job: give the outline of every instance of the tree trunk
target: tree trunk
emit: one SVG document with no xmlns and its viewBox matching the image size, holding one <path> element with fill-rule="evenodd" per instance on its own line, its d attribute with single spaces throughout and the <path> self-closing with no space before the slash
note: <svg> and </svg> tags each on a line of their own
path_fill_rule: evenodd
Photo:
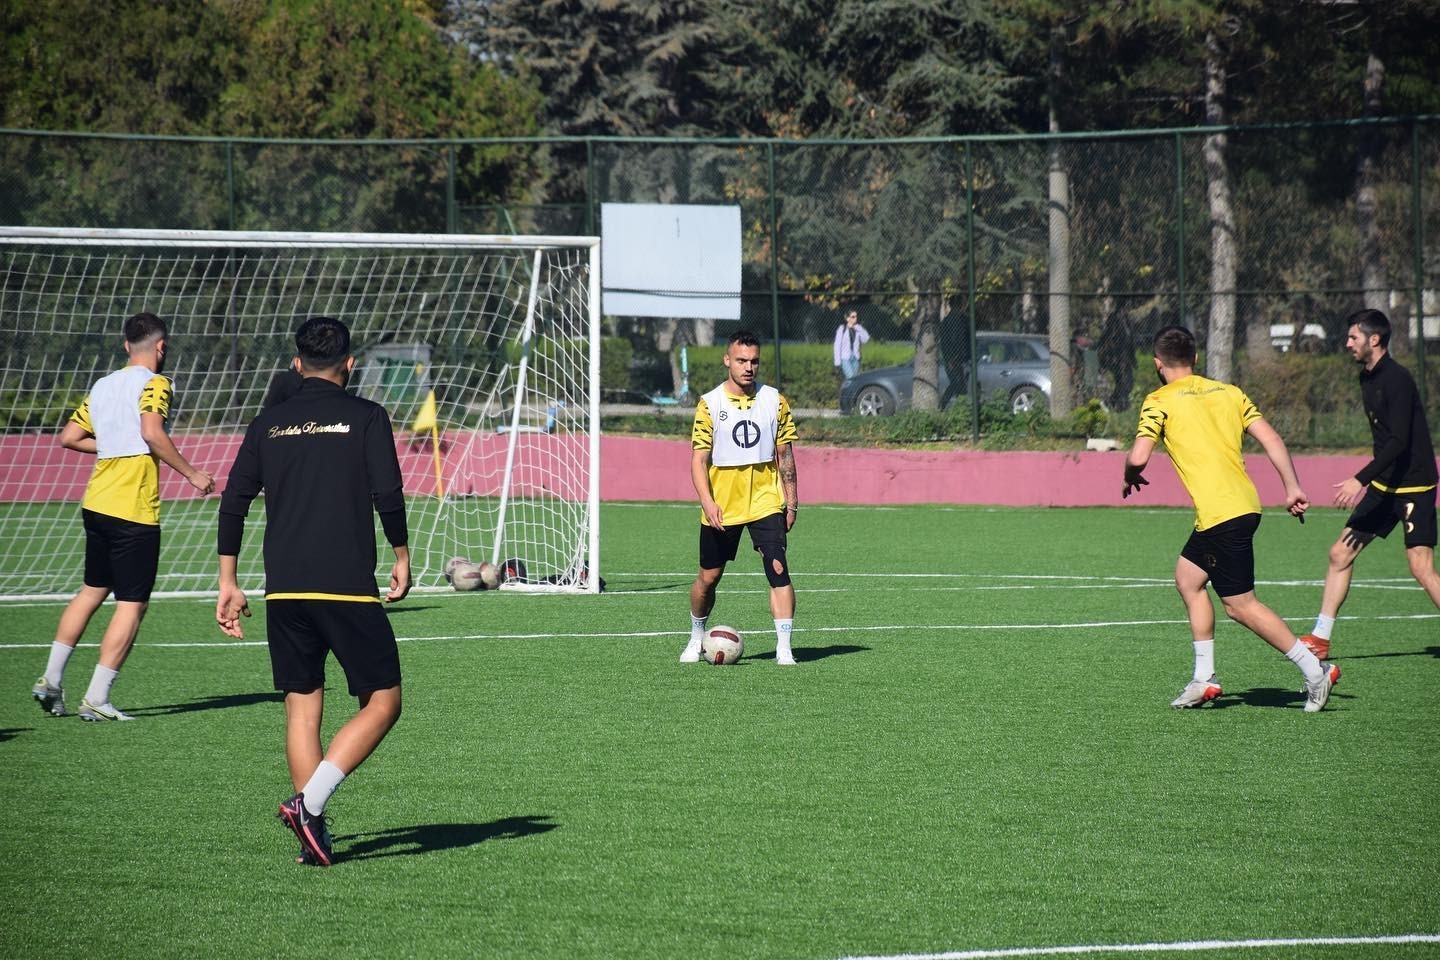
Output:
<svg viewBox="0 0 1440 960">
<path fill-rule="evenodd" d="M 1069 173 L 1063 165 L 1059 141 L 1052 141 L 1049 151 L 1048 194 L 1048 319 L 1051 384 L 1050 405 L 1052 420 L 1068 417 L 1073 408 L 1073 389 L 1071 375 L 1070 261 L 1071 257 Z M 1064 28 L 1057 26 L 1051 33 L 1049 130 L 1053 133 L 1059 132 L 1056 98 L 1062 66 L 1061 55 L 1065 38 Z"/>
<path fill-rule="evenodd" d="M 1205 138 L 1203 151 L 1211 225 L 1211 254 L 1209 327 L 1206 345 L 1206 374 L 1214 380 L 1231 381 L 1236 321 L 1236 242 L 1234 216 L 1225 153 L 1228 139 L 1224 133 L 1215 133 Z M 1216 127 L 1224 124 L 1225 60 L 1216 34 L 1211 30 L 1206 36 L 1206 123 Z"/>
<path fill-rule="evenodd" d="M 938 325 L 941 312 L 941 294 L 933 291 L 919 291 L 917 295 L 916 311 L 912 319 L 912 332 L 915 348 L 912 388 L 912 407 L 917 410 L 934 411 L 939 409 L 940 391 L 938 385 L 939 360 L 938 341 Z"/>
<path fill-rule="evenodd" d="M 1386 272 L 1382 254 L 1378 215 L 1378 197 L 1376 178 L 1381 141 L 1374 127 L 1364 127 L 1361 132 L 1356 172 L 1356 205 L 1359 239 L 1360 278 L 1364 305 L 1367 309 L 1386 310 L 1388 305 Z M 1381 95 L 1385 66 L 1373 50 L 1369 55 L 1364 77 L 1364 103 L 1363 114 L 1367 119 L 1381 114 Z"/>
</svg>

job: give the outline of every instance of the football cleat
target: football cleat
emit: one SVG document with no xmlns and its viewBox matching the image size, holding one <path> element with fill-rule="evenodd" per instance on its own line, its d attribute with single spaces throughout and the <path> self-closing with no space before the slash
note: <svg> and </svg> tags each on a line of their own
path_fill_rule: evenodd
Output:
<svg viewBox="0 0 1440 960">
<path fill-rule="evenodd" d="M 294 832 L 301 844 L 302 852 L 296 863 L 329 867 L 332 862 L 332 843 L 326 819 L 323 815 L 312 815 L 305 809 L 302 793 L 298 793 L 279 805 L 278 816 L 285 825 Z"/>
<path fill-rule="evenodd" d="M 1200 707 L 1218 698 L 1223 692 L 1217 677 L 1213 675 L 1206 681 L 1193 680 L 1188 683 L 1177 698 L 1171 702 L 1171 707 L 1175 709 L 1183 709 Z"/>
<path fill-rule="evenodd" d="M 87 699 L 82 699 L 78 714 L 82 720 L 90 722 L 125 721 L 134 720 L 132 716 L 125 714 L 108 702 L 100 705 L 93 704 Z"/>
<path fill-rule="evenodd" d="M 682 652 L 679 658 L 679 663 L 696 663 L 700 661 L 701 657 L 702 637 L 693 635 Z"/>
<path fill-rule="evenodd" d="M 1326 662 L 1321 664 L 1323 671 L 1322 678 L 1314 683 L 1306 681 L 1303 689 L 1306 699 L 1304 706 L 1304 712 L 1317 712 L 1324 708 L 1328 701 L 1332 689 L 1339 681 L 1341 674 L 1340 668 L 1335 664 Z"/>
<path fill-rule="evenodd" d="M 1328 658 L 1330 647 L 1330 643 L 1329 639 L 1319 637 L 1313 634 L 1307 634 L 1297 638 L 1315 655 L 1317 659 L 1324 660 Z"/>
<path fill-rule="evenodd" d="M 54 716 L 61 717 L 66 716 L 67 712 L 64 697 L 63 688 L 58 685 L 51 685 L 46 676 L 40 676 L 32 687 L 32 697 L 39 702 L 41 709 L 45 712 Z"/>
<path fill-rule="evenodd" d="M 775 657 L 776 664 L 780 666 L 795 666 L 797 663 L 792 651 L 788 649 L 777 649 Z"/>
</svg>

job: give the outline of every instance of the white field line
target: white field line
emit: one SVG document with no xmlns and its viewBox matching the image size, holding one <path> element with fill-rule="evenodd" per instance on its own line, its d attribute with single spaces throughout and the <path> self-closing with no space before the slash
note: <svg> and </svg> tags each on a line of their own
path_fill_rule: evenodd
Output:
<svg viewBox="0 0 1440 960">
<path fill-rule="evenodd" d="M 866 579 L 871 591 L 894 591 L 911 589 L 894 583 L 903 580 L 988 580 L 1005 582 L 990 586 L 938 587 L 927 585 L 925 589 L 934 591 L 966 589 L 970 590 L 1093 589 L 1112 587 L 1130 588 L 1156 586 L 1171 587 L 1173 581 L 1170 577 L 975 573 L 953 572 L 819 572 L 802 573 L 800 591 L 806 593 L 842 592 L 840 588 L 805 587 L 803 582 L 845 578 Z M 618 574 L 606 572 L 612 577 L 668 579 L 688 581 L 672 589 L 607 590 L 604 596 L 655 596 L 675 592 L 688 592 L 693 570 L 678 571 L 625 571 Z M 71 593 L 0 596 L 0 610 L 29 606 L 62 605 L 69 602 Z M 1402 590 L 1414 589 L 1414 579 L 1407 577 L 1355 580 L 1351 588 Z M 214 593 L 210 591 L 168 591 L 158 588 L 151 596 L 157 600 L 187 599 L 213 602 Z M 471 595 L 453 591 L 441 586 L 415 588 L 411 595 L 437 599 L 454 599 Z M 1293 580 L 1256 580 L 1256 586 L 1313 588 L 1323 585 L 1323 580 L 1315 579 Z M 764 576 L 763 572 L 750 570 L 727 571 L 726 579 L 757 579 Z M 562 593 L 536 593 L 523 595 L 538 598 L 574 596 Z M 257 595 L 263 592 L 254 584 L 241 584 L 248 594 Z M 1015 584 L 1014 581 L 1032 581 L 1040 585 Z"/>
<path fill-rule="evenodd" d="M 1047 631 L 1143 626 L 1173 626 L 1187 624 L 1186 619 L 1145 619 L 1078 622 L 1074 623 L 966 624 L 855 625 L 796 628 L 795 634 L 814 634 L 909 633 L 931 631 L 965 632 L 1042 630 Z M 398 642 L 425 642 L 542 640 L 559 639 L 633 639 L 688 637 L 688 629 L 677 630 L 520 633 L 493 633 L 397 636 Z M 146 642 L 146 648 L 184 648 L 217 649 L 266 646 L 263 640 L 217 640 L 211 641 L 168 642 Z M 1432 614 L 1392 615 L 1339 618 L 1346 622 L 1410 620 L 1440 620 L 1440 613 Z M 51 643 L 0 643 L 0 651 L 50 649 Z M 80 648 L 99 646 L 92 643 L 81 643 Z M 1222 622 L 1223 626 L 1234 627 L 1239 625 Z M 769 627 L 756 627 L 763 634 Z"/>
<path fill-rule="evenodd" d="M 844 960 L 998 960 L 1002 958 L 1125 953 L 1200 952 L 1278 947 L 1356 946 L 1369 945 L 1400 945 L 1418 943 L 1440 943 L 1440 934 L 1404 934 L 1381 936 L 1279 938 L 1228 940 L 1202 940 L 1152 943 L 1077 945 L 1042 947 L 1026 947 L 845 957 Z"/>
</svg>

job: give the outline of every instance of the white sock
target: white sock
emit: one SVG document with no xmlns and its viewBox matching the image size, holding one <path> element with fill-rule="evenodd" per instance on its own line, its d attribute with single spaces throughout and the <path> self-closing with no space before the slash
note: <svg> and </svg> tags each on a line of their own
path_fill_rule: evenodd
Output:
<svg viewBox="0 0 1440 960">
<path fill-rule="evenodd" d="M 791 636 L 793 625 L 793 618 L 775 619 L 774 623 L 777 639 L 776 656 L 791 655 Z"/>
<path fill-rule="evenodd" d="M 1306 645 L 1297 640 L 1290 651 L 1286 653 L 1287 658 L 1297 665 L 1307 682 L 1315 682 L 1320 680 L 1324 673 L 1324 669 L 1319 661 Z"/>
<path fill-rule="evenodd" d="M 691 636 L 692 640 L 697 640 L 702 639 L 705 633 L 708 619 L 708 615 L 701 617 L 697 617 L 692 614 L 691 621 Z"/>
<path fill-rule="evenodd" d="M 65 668 L 75 648 L 55 640 L 52 645 L 45 674 L 46 680 L 53 686 L 61 686 Z"/>
<path fill-rule="evenodd" d="M 320 763 L 302 791 L 305 809 L 314 817 L 323 814 L 327 802 L 346 776 L 339 767 L 325 759 Z"/>
<path fill-rule="evenodd" d="M 119 671 L 97 664 L 85 696 L 86 700 L 93 705 L 99 706 L 108 704 L 111 688 Z"/>
<path fill-rule="evenodd" d="M 1193 679 L 1202 682 L 1208 681 L 1215 674 L 1214 659 L 1214 640 L 1212 639 L 1193 641 L 1195 661 Z"/>
<path fill-rule="evenodd" d="M 1331 635 L 1335 622 L 1335 618 L 1327 616 L 1322 613 L 1318 615 L 1311 633 L 1315 636 L 1325 640 L 1331 639 Z"/>
</svg>

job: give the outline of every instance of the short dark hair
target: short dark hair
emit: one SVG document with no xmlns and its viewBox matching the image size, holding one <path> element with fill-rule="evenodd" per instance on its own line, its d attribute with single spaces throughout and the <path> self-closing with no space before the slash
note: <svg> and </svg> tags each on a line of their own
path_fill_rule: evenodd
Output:
<svg viewBox="0 0 1440 960">
<path fill-rule="evenodd" d="M 1154 337 L 1153 346 L 1154 355 L 1167 366 L 1194 366 L 1196 362 L 1197 348 L 1194 334 L 1187 328 L 1177 325 L 1168 325 L 1157 332 Z"/>
<path fill-rule="evenodd" d="M 741 345 L 759 347 L 761 344 L 759 337 L 754 331 L 747 329 L 743 329 L 735 332 L 729 339 L 728 345 Z"/>
<path fill-rule="evenodd" d="M 1372 335 L 1378 335 L 1380 346 L 1388 349 L 1391 333 L 1391 325 L 1386 314 L 1376 309 L 1364 309 L 1351 314 L 1346 320 L 1346 330 L 1351 326 L 1357 326 L 1367 338 Z"/>
<path fill-rule="evenodd" d="M 319 316 L 306 320 L 295 333 L 295 341 L 298 354 L 304 367 L 313 371 L 330 370 L 340 365 L 350 354 L 350 332 L 344 323 L 334 318 Z"/>
<path fill-rule="evenodd" d="M 124 327 L 124 334 L 126 342 L 133 345 L 140 344 L 157 339 L 168 337 L 168 330 L 164 321 L 155 314 L 148 312 L 142 312 L 134 315 L 127 320 Z"/>
</svg>

